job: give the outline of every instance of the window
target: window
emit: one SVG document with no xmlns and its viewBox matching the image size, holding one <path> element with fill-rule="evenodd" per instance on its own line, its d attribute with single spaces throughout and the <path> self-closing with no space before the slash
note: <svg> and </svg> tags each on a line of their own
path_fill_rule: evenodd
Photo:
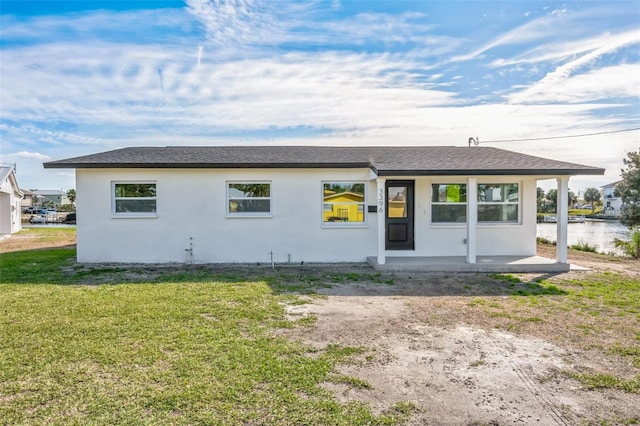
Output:
<svg viewBox="0 0 640 426">
<path fill-rule="evenodd" d="M 406 184 L 401 186 L 388 186 L 387 191 L 387 217 L 392 218 L 407 218 L 407 188 Z"/>
<path fill-rule="evenodd" d="M 499 222 L 518 223 L 519 192 L 519 185 L 516 182 L 507 184 L 478 184 L 478 222 Z"/>
<path fill-rule="evenodd" d="M 335 183 L 323 182 L 323 224 L 331 223 L 338 224 L 343 223 L 360 224 L 364 224 L 365 220 L 365 184 L 361 182 L 341 182 Z"/>
<path fill-rule="evenodd" d="M 271 192 L 270 194 L 271 183 L 267 182 L 227 182 L 227 212 L 229 215 L 246 216 L 269 216 L 271 213 Z"/>
<path fill-rule="evenodd" d="M 113 182 L 113 206 L 115 215 L 147 215 L 156 213 L 156 183 L 137 182 L 125 183 L 117 183 Z"/>
<path fill-rule="evenodd" d="M 432 223 L 465 223 L 467 219 L 466 217 L 467 201 L 467 189 L 466 184 L 454 184 L 447 183 L 443 184 L 432 184 L 432 206 L 431 217 Z"/>
</svg>

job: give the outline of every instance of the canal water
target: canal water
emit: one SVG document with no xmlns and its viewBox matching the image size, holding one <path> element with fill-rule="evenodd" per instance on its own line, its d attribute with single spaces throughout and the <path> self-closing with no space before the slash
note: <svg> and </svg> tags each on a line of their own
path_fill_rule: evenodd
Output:
<svg viewBox="0 0 640 426">
<path fill-rule="evenodd" d="M 585 242 L 595 247 L 598 252 L 603 253 L 607 253 L 612 252 L 621 256 L 622 252 L 614 246 L 614 238 L 625 239 L 630 239 L 630 233 L 628 229 L 617 221 L 590 221 L 588 220 L 583 223 L 568 223 L 568 246 Z M 537 236 L 552 241 L 556 241 L 556 223 L 537 223 Z"/>
</svg>

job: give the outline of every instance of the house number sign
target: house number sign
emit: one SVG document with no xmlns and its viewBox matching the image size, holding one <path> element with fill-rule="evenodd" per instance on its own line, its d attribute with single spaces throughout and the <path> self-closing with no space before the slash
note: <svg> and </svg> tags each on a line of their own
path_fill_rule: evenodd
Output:
<svg viewBox="0 0 640 426">
<path fill-rule="evenodd" d="M 384 213 L 384 191 L 381 187 L 378 191 L 378 212 L 380 213 Z"/>
</svg>

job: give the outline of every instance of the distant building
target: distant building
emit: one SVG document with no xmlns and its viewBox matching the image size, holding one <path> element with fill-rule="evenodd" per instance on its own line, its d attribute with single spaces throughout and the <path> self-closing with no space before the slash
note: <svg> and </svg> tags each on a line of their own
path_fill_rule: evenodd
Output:
<svg viewBox="0 0 640 426">
<path fill-rule="evenodd" d="M 20 189 L 23 193 L 23 197 L 21 201 L 21 206 L 23 210 L 29 207 L 33 207 L 35 205 L 34 202 L 33 198 L 34 194 L 30 191 L 25 189 Z"/>
<path fill-rule="evenodd" d="M 23 194 L 18 185 L 15 174 L 15 165 L 10 165 L 0 164 L 0 235 L 12 234 L 21 230 L 21 201 Z"/>
<path fill-rule="evenodd" d="M 617 181 L 603 186 L 601 188 L 603 198 L 604 214 L 611 216 L 619 216 L 621 212 L 622 201 L 621 197 L 614 196 L 615 186 L 622 181 Z"/>
<path fill-rule="evenodd" d="M 53 202 L 56 207 L 64 205 L 72 204 L 68 197 L 66 192 L 61 190 L 35 190 L 31 192 L 34 194 L 32 195 L 38 198 L 38 204 L 42 204 L 43 201 L 46 200 Z"/>
</svg>

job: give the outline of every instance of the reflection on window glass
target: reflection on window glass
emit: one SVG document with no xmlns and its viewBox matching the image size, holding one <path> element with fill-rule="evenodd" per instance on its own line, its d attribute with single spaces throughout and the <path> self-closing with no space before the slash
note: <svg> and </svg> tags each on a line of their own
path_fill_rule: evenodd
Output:
<svg viewBox="0 0 640 426">
<path fill-rule="evenodd" d="M 271 183 L 258 182 L 256 183 L 228 183 L 228 214 L 267 214 L 271 212 L 271 197 L 270 193 Z"/>
<path fill-rule="evenodd" d="M 478 202 L 519 202 L 519 193 L 518 184 L 478 184 Z"/>
<path fill-rule="evenodd" d="M 516 182 L 507 184 L 478 184 L 478 222 L 504 222 L 515 223 L 519 221 L 518 215 L 519 195 L 519 185 Z"/>
<path fill-rule="evenodd" d="M 407 202 L 406 198 L 407 188 L 406 186 L 389 186 L 387 190 L 387 214 L 389 218 L 407 218 Z"/>
<path fill-rule="evenodd" d="M 365 219 L 364 211 L 365 199 L 365 184 L 361 182 L 345 182 L 329 183 L 325 182 L 323 185 L 323 223 L 364 223 Z"/>
<path fill-rule="evenodd" d="M 121 214 L 156 213 L 156 183 L 113 183 L 113 196 L 115 213 Z"/>
<path fill-rule="evenodd" d="M 431 198 L 432 202 L 431 215 L 431 219 L 432 223 L 465 223 L 467 220 L 466 210 L 467 194 L 467 189 L 466 184 L 454 184 L 446 183 L 444 184 L 432 184 L 432 193 Z"/>
<path fill-rule="evenodd" d="M 127 183 L 115 183 L 115 197 L 131 197 L 135 198 L 146 197 L 156 197 L 156 184 L 152 183 L 137 183 L 133 184 Z"/>
</svg>

